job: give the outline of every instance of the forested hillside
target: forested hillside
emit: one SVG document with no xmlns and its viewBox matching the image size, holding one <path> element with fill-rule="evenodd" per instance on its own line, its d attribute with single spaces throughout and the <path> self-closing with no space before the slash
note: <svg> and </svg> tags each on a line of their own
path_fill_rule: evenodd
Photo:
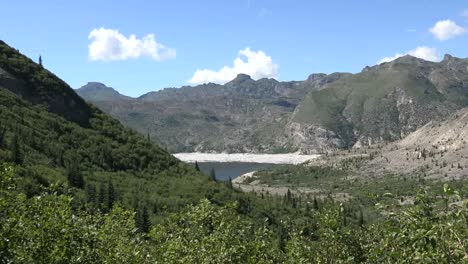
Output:
<svg viewBox="0 0 468 264">
<path fill-rule="evenodd" d="M 116 201 L 129 208 L 136 208 L 138 212 L 147 211 L 149 216 L 162 215 L 155 213 L 178 210 L 190 203 L 194 203 L 205 197 L 220 201 L 225 199 L 224 195 L 230 196 L 224 185 L 216 184 L 190 166 L 184 164 L 151 142 L 150 139 L 122 126 L 119 122 L 84 101 L 65 83 L 45 69 L 2 42 L 0 48 L 0 160 L 15 164 L 15 170 L 19 178 L 18 186 L 29 197 L 39 194 L 42 188 L 59 182 L 61 192 L 73 193 L 75 206 L 89 205 L 93 208 L 108 211 Z"/>
</svg>

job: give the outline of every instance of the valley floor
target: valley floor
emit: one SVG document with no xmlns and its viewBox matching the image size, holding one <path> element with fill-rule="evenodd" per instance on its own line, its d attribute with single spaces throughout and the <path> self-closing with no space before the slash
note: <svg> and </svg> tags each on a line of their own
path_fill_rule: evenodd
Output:
<svg viewBox="0 0 468 264">
<path fill-rule="evenodd" d="M 300 164 L 304 162 L 318 158 L 321 156 L 317 154 L 309 155 L 304 155 L 297 153 L 273 154 L 263 154 L 241 153 L 206 153 L 195 152 L 191 153 L 179 153 L 173 154 L 175 157 L 185 162 L 242 162 L 259 163 L 282 164 Z"/>
</svg>

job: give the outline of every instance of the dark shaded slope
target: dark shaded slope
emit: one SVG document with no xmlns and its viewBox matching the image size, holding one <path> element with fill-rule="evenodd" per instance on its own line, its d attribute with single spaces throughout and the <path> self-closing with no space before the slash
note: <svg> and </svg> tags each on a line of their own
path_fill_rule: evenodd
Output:
<svg viewBox="0 0 468 264">
<path fill-rule="evenodd" d="M 93 113 L 93 109 L 64 82 L 50 72 L 23 55 L 0 40 L 0 87 L 9 90 L 28 101 L 34 104 L 42 104 L 46 105 L 48 110 L 52 112 L 60 115 L 71 121 L 77 122 L 83 125 L 88 126 L 91 117 Z"/>
</svg>

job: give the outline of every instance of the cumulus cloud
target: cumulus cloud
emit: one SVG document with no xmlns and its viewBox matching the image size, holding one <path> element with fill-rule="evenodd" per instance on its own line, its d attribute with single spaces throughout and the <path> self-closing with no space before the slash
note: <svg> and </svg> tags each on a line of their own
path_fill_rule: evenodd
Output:
<svg viewBox="0 0 468 264">
<path fill-rule="evenodd" d="M 138 58 L 142 56 L 147 56 L 157 61 L 160 61 L 165 59 L 174 58 L 176 55 L 176 50 L 165 46 L 160 43 L 156 42 L 154 34 L 148 34 L 142 38 L 138 38 L 133 34 L 128 37 L 125 36 L 118 31 L 113 29 L 99 28 L 91 31 L 88 38 L 92 40 L 91 44 L 89 44 L 89 59 L 95 61 L 107 61 L 124 60 Z"/>
<path fill-rule="evenodd" d="M 436 49 L 434 48 L 430 48 L 425 46 L 421 46 L 416 48 L 405 53 L 398 53 L 393 56 L 389 57 L 382 58 L 382 59 L 378 61 L 378 64 L 392 61 L 398 58 L 406 55 L 410 55 L 415 57 L 429 61 L 435 61 L 433 62 L 439 61 L 442 59 L 441 58 L 438 54 Z"/>
<path fill-rule="evenodd" d="M 434 36 L 436 38 L 442 41 L 443 41 L 468 33 L 468 29 L 462 27 L 458 25 L 454 22 L 450 20 L 443 20 L 439 21 L 431 28 L 429 30 Z"/>
<path fill-rule="evenodd" d="M 241 73 L 249 75 L 256 80 L 262 78 L 278 78 L 278 70 L 279 66 L 273 62 L 272 58 L 264 53 L 263 51 L 254 51 L 247 47 L 244 49 L 239 51 L 238 56 L 234 61 L 232 66 L 225 66 L 217 71 L 206 69 L 198 69 L 188 82 L 192 84 L 198 84 L 211 82 L 216 83 L 223 84 L 234 79 L 237 75 Z"/>
</svg>

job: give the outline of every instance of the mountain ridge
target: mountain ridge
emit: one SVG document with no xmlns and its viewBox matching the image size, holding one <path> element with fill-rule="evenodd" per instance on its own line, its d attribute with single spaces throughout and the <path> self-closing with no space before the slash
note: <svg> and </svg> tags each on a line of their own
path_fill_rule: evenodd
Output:
<svg viewBox="0 0 468 264">
<path fill-rule="evenodd" d="M 373 66 L 367 66 L 359 73 L 310 74 L 305 81 L 282 82 L 272 79 L 252 80 L 249 75 L 241 74 L 224 85 L 210 83 L 196 86 L 184 86 L 180 88 L 168 88 L 143 95 L 131 102 L 113 101 L 93 102 L 92 98 L 83 96 L 134 129 L 151 135 L 154 140 L 163 144 L 172 152 L 233 152 L 282 153 L 299 151 L 303 153 L 321 153 L 336 149 L 343 149 L 398 140 L 430 121 L 442 119 L 454 111 L 468 105 L 468 61 L 446 54 L 441 62 L 431 62 L 408 55 Z"/>
<path fill-rule="evenodd" d="M 208 151 L 249 152 L 286 152 L 293 151 L 287 142 L 276 142 L 276 138 L 282 135 L 282 124 L 286 123 L 287 119 L 308 89 L 319 86 L 320 82 L 328 78 L 336 79 L 346 74 L 321 75 L 306 82 L 293 81 L 289 82 L 280 82 L 276 80 L 266 78 L 255 80 L 244 74 L 240 74 L 235 79 L 223 85 L 211 83 L 194 86 L 184 86 L 180 88 L 168 88 L 148 93 L 129 101 L 115 100 L 111 98 L 106 101 L 98 101 L 88 94 L 80 94 L 85 98 L 131 127 L 143 133 L 148 133 L 155 142 L 165 146 L 172 152 Z"/>
</svg>

